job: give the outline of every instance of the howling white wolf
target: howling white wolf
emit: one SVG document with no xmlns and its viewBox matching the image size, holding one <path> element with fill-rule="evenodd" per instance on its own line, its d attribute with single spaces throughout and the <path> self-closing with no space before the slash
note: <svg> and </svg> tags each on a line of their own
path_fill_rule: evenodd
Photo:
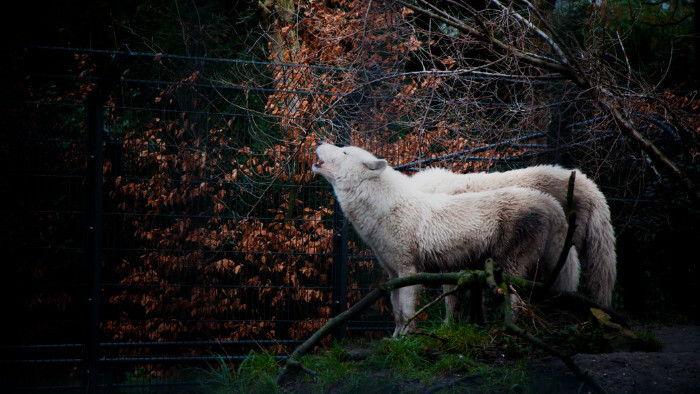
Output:
<svg viewBox="0 0 700 394">
<path fill-rule="evenodd" d="M 516 187 L 508 187 L 490 191 L 450 195 L 442 193 L 427 193 L 419 190 L 409 177 L 387 166 L 387 162 L 358 147 L 338 147 L 320 142 L 316 151 L 319 161 L 311 168 L 330 182 L 343 211 L 364 241 L 371 247 L 383 268 L 391 279 L 423 272 L 457 271 L 470 267 L 474 268 L 488 257 L 492 257 L 506 273 L 524 278 L 533 278 L 533 274 L 546 275 L 554 267 L 561 252 L 567 228 L 566 220 L 560 204 L 551 196 L 536 190 Z M 399 288 L 391 293 L 391 299 L 395 322 L 394 336 L 413 329 L 413 324 L 404 327 L 416 310 L 420 286 Z M 575 249 L 571 248 L 567 261 L 554 285 L 556 291 L 575 291 L 578 285 L 580 269 Z"/>
<path fill-rule="evenodd" d="M 614 230 L 611 221 L 609 208 L 604 196 L 595 183 L 578 170 L 576 171 L 574 189 L 574 208 L 576 215 L 576 226 L 573 240 L 585 274 L 587 291 L 595 302 L 604 306 L 610 306 L 616 278 L 616 259 Z M 502 172 L 487 173 L 457 174 L 444 169 L 432 168 L 416 173 L 410 178 L 413 186 L 424 192 L 454 194 L 469 192 L 478 192 L 512 186 L 533 188 L 552 195 L 565 209 L 569 178 L 572 170 L 552 165 L 541 165 Z"/>
</svg>

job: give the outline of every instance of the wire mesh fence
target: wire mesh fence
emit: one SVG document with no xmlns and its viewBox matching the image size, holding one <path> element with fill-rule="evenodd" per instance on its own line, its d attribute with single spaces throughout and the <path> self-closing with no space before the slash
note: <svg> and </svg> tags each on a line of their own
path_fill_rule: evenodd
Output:
<svg viewBox="0 0 700 394">
<path fill-rule="evenodd" d="M 523 120 L 546 116 L 551 106 L 534 103 L 526 109 L 519 94 L 503 94 L 499 100 L 474 102 L 443 94 L 406 94 L 434 81 L 435 75 L 412 75 L 288 64 L 171 56 L 163 54 L 36 47 L 23 50 L 18 62 L 23 103 L 7 110 L 2 124 L 8 137 L 2 141 L 3 165 L 9 173 L 2 181 L 10 199 L 3 211 L 9 282 L 2 302 L 13 319 L 2 342 L 2 365 L 14 389 L 140 388 L 146 385 L 188 387 L 197 383 L 192 368 L 243 359 L 251 350 L 268 351 L 280 357 L 384 278 L 371 253 L 337 214 L 329 185 L 311 174 L 316 140 L 363 145 L 391 162 L 398 170 L 413 171 L 434 164 L 466 171 L 533 164 L 554 151 L 546 133 L 525 127 Z M 387 299 L 346 328 L 352 333 L 393 329 Z M 454 75 L 449 83 L 452 93 L 475 83 L 497 90 L 517 82 Z M 471 124 L 458 131 L 451 125 L 467 118 L 482 118 L 497 117 L 501 126 Z M 335 81 L 361 80 L 350 88 L 333 88 Z M 602 133 L 576 143 L 600 143 L 608 134 Z M 445 124 L 427 124 L 426 117 L 446 119 Z"/>
</svg>

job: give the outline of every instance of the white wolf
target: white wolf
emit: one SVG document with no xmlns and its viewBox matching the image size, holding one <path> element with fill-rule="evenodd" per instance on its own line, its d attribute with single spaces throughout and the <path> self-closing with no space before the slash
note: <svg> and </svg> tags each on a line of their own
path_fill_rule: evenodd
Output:
<svg viewBox="0 0 700 394">
<path fill-rule="evenodd" d="M 506 273 L 529 279 L 536 273 L 545 274 L 557 263 L 567 229 L 567 223 L 561 206 L 553 197 L 533 189 L 509 187 L 491 191 L 451 195 L 440 193 L 432 194 L 420 191 L 409 177 L 387 166 L 387 162 L 360 148 L 348 146 L 341 148 L 328 144 L 319 143 L 316 151 L 319 161 L 311 168 L 331 183 L 343 211 L 364 241 L 372 248 L 380 263 L 391 279 L 423 272 L 456 271 L 479 264 L 488 257 L 493 257 Z M 392 291 L 391 298 L 395 322 L 394 336 L 413 329 L 412 325 L 405 327 L 406 322 L 415 312 L 421 286 L 411 286 Z M 571 248 L 567 261 L 554 287 L 562 291 L 576 291 L 579 278 L 579 265 L 575 249 Z"/>
<path fill-rule="evenodd" d="M 614 230 L 611 224 L 610 213 L 605 197 L 595 183 L 578 170 L 572 170 L 576 171 L 574 189 L 574 208 L 576 215 L 576 226 L 573 240 L 585 274 L 587 291 L 595 302 L 604 306 L 610 306 L 616 278 L 616 259 Z M 422 191 L 432 193 L 457 194 L 467 192 L 478 192 L 512 186 L 533 188 L 551 195 L 565 208 L 569 177 L 572 171 L 555 165 L 541 165 L 520 169 L 490 173 L 457 174 L 444 169 L 432 168 L 414 174 L 411 178 L 412 185 Z"/>
</svg>

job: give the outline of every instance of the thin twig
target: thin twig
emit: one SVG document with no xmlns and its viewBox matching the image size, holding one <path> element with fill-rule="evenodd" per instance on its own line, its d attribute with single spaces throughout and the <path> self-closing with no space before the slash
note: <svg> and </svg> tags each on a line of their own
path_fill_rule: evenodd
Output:
<svg viewBox="0 0 700 394">
<path fill-rule="evenodd" d="M 476 379 L 480 378 L 484 375 L 480 373 L 476 373 L 461 377 L 450 382 L 444 383 L 439 384 L 431 387 L 425 390 L 424 393 L 434 393 L 454 387 L 467 381 Z"/>
<path fill-rule="evenodd" d="M 628 75 L 626 79 L 627 83 L 627 88 L 629 89 L 630 88 L 629 84 L 632 77 L 632 71 L 628 56 L 627 55 L 624 45 L 618 31 L 615 31 L 618 43 L 621 49 L 624 56 Z"/>
<path fill-rule="evenodd" d="M 409 324 L 425 311 L 435 305 L 446 297 L 451 295 L 461 290 L 461 287 L 458 285 L 451 290 L 446 292 L 441 293 L 441 295 L 437 297 L 433 300 L 421 308 L 408 319 L 406 321 L 402 330 L 401 335 L 404 335 L 409 326 Z"/>
<path fill-rule="evenodd" d="M 508 14 L 506 15 L 511 15 L 523 23 L 529 28 L 534 31 L 543 39 L 547 42 L 556 54 L 558 58 L 558 61 L 564 64 L 568 64 L 567 58 L 556 42 L 544 32 L 527 19 L 518 13 L 506 7 L 497 0 L 490 0 L 495 4 L 502 10 Z"/>
</svg>

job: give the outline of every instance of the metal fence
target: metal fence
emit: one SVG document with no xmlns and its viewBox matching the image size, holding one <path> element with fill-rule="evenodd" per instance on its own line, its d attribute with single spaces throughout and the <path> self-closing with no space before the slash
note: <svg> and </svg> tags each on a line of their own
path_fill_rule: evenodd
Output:
<svg viewBox="0 0 700 394">
<path fill-rule="evenodd" d="M 311 89 L 280 91 L 279 78 L 293 77 L 295 70 L 312 70 L 317 73 L 342 73 L 348 70 L 260 62 L 169 56 L 163 54 L 33 47 L 19 51 L 15 78 L 16 105 L 6 108 L 3 119 L 2 163 L 8 174 L 1 180 L 7 201 L 2 211 L 6 280 L 3 305 L 8 317 L 0 350 L 5 383 L 17 391 L 95 390 L 156 388 L 186 391 L 197 387 L 197 368 L 242 359 L 251 351 L 269 351 L 281 359 L 312 332 L 382 280 L 382 272 L 336 208 L 328 184 L 311 175 L 313 133 L 342 142 L 349 137 L 342 132 L 349 118 L 369 129 L 389 128 L 396 136 L 415 126 L 398 116 L 395 124 L 377 124 L 357 113 L 358 101 L 336 106 L 340 98 L 350 99 L 354 96 Z M 458 159 L 464 163 L 495 162 L 523 165 L 546 153 L 545 134 L 521 130 L 494 141 L 446 155 L 421 154 L 392 160 L 402 170 Z M 393 329 L 387 299 L 335 336 Z M 331 109 L 321 117 L 281 111 L 270 103 L 299 107 L 312 100 L 327 100 Z M 396 98 L 385 93 L 361 104 L 376 105 Z M 310 135 L 287 143 L 297 127 Z M 376 147 L 385 156 L 391 156 L 390 148 Z"/>
</svg>

